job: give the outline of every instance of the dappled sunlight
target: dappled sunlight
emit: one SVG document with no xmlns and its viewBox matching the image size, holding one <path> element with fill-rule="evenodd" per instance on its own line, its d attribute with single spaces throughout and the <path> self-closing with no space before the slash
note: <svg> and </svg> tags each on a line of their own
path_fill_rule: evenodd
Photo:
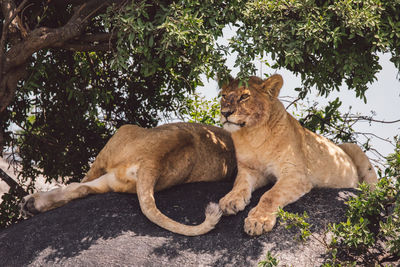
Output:
<svg viewBox="0 0 400 267">
<path fill-rule="evenodd" d="M 356 168 L 354 165 L 350 156 L 338 146 L 334 144 L 330 141 L 323 137 L 313 134 L 315 142 L 307 144 L 308 156 L 311 166 L 309 166 L 310 172 L 315 185 L 325 187 L 352 187 L 356 186 L 358 180 L 358 176 Z"/>
<path fill-rule="evenodd" d="M 222 173 L 224 176 L 227 175 L 228 171 L 228 166 L 225 160 L 223 160 L 222 167 Z"/>
<path fill-rule="evenodd" d="M 111 193 L 93 196 L 72 202 L 61 208 L 35 217 L 0 232 L 0 241 L 14 240 L 0 250 L 0 259 L 15 266 L 22 266 L 30 264 L 39 266 L 58 265 L 92 265 L 97 262 L 112 262 L 116 265 L 164 266 L 182 266 L 182 263 L 205 264 L 212 266 L 256 266 L 258 261 L 265 255 L 265 247 L 283 257 L 298 257 L 306 251 L 313 255 L 319 255 L 325 252 L 323 247 L 311 240 L 305 245 L 293 241 L 295 234 L 278 225 L 271 233 L 255 238 L 249 237 L 243 231 L 243 222 L 250 209 L 256 205 L 262 194 L 271 187 L 267 186 L 254 192 L 252 200 L 246 209 L 235 216 L 223 217 L 215 229 L 206 235 L 195 237 L 188 237 L 177 235 L 150 223 L 140 210 L 139 203 L 136 195 Z M 232 184 L 228 182 L 185 184 L 156 194 L 157 204 L 161 210 L 172 218 L 186 223 L 195 224 L 203 220 L 203 210 L 209 201 L 217 202 L 221 198 L 231 189 Z M 338 222 L 342 219 L 345 211 L 344 199 L 338 195 L 344 190 L 330 189 L 318 189 L 313 191 L 285 209 L 290 212 L 300 212 L 307 211 L 313 224 L 313 232 L 323 234 L 327 223 Z M 312 259 L 302 258 L 306 266 L 315 266 L 309 262 L 319 256 L 312 256 Z"/>
<path fill-rule="evenodd" d="M 205 127 L 202 128 L 207 132 L 206 136 L 211 139 L 213 143 L 218 145 L 225 150 L 229 149 L 228 148 L 225 142 L 220 139 L 220 138 L 216 136 L 214 132 L 210 130 Z"/>
</svg>

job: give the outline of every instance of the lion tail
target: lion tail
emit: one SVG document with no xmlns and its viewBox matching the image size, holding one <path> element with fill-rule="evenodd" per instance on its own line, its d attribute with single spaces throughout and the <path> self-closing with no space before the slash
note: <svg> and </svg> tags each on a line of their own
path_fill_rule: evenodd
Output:
<svg viewBox="0 0 400 267">
<path fill-rule="evenodd" d="M 148 168 L 146 173 L 142 175 L 139 175 L 136 186 L 137 186 L 137 193 L 141 209 L 144 215 L 151 221 L 161 227 L 175 233 L 188 236 L 195 236 L 204 234 L 212 230 L 219 221 L 222 215 L 222 211 L 220 209 L 218 204 L 214 203 L 209 203 L 205 212 L 205 220 L 201 224 L 192 226 L 186 225 L 175 221 L 165 215 L 157 208 L 154 197 L 155 174 L 152 175 L 150 170 Z"/>
<path fill-rule="evenodd" d="M 377 181 L 377 176 L 375 171 L 367 156 L 366 155 L 361 149 L 358 145 L 351 143 L 343 143 L 345 144 L 340 144 L 339 146 L 346 154 L 350 156 L 357 169 L 358 174 L 360 183 L 361 182 L 365 182 L 370 185 L 373 189 L 378 180 Z"/>
</svg>

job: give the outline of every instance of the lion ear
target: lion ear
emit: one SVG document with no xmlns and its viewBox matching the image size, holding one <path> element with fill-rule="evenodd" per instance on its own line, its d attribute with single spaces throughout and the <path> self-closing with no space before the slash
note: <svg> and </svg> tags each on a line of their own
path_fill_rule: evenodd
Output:
<svg viewBox="0 0 400 267">
<path fill-rule="evenodd" d="M 277 98 L 279 94 L 281 88 L 283 84 L 283 80 L 282 76 L 278 74 L 274 74 L 265 80 L 264 81 L 262 85 L 263 90 L 269 95 L 272 97 Z"/>
<path fill-rule="evenodd" d="M 221 88 L 225 85 L 227 85 L 233 81 L 234 79 L 230 74 L 224 73 L 217 73 L 217 80 L 219 88 Z"/>
</svg>

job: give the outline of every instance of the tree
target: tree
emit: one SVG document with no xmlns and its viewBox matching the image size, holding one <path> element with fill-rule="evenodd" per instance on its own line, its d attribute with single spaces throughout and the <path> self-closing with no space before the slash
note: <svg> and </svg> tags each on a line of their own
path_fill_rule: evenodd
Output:
<svg viewBox="0 0 400 267">
<path fill-rule="evenodd" d="M 8 147 L 18 145 L 26 159 L 24 166 L 36 163 L 51 178 L 69 176 L 76 180 L 87 168 L 87 159 L 94 156 L 115 127 L 127 122 L 148 126 L 155 126 L 164 112 L 174 112 L 185 97 L 185 92 L 191 92 L 201 83 L 200 73 L 210 78 L 217 72 L 228 74 L 224 64 L 226 54 L 233 51 L 239 54 L 235 64 L 241 68 L 239 76 L 246 77 L 256 70 L 251 60 L 269 53 L 276 61 L 274 68 L 285 67 L 302 76 L 303 85 L 297 89 L 303 98 L 313 85 L 323 96 L 340 87 L 343 81 L 361 97 L 380 68 L 376 53 L 389 51 L 396 66 L 400 67 L 399 45 L 400 23 L 397 13 L 400 1 L 315 1 L 311 0 L 261 1 L 146 1 L 99 0 L 83 1 L 76 0 L 52 1 L 3 1 L 1 21 L 0 86 L 0 143 Z M 229 47 L 220 46 L 215 42 L 222 34 L 222 29 L 229 24 L 237 25 L 238 30 Z M 12 138 L 8 127 L 14 122 L 23 129 L 18 138 Z M 89 151 L 83 152 L 69 146 L 80 147 L 85 143 Z M 31 168 L 26 174 L 33 177 L 36 173 Z M 65 158 L 75 158 L 78 160 L 65 162 Z M 65 171 L 71 168 L 79 168 L 74 171 Z"/>
<path fill-rule="evenodd" d="M 236 66 L 240 68 L 239 77 L 245 78 L 255 72 L 254 59 L 269 54 L 276 62 L 270 67 L 277 68 L 284 67 L 302 76 L 302 86 L 296 89 L 303 99 L 313 86 L 325 96 L 344 82 L 362 98 L 369 82 L 373 81 L 380 68 L 377 52 L 390 52 L 396 67 L 400 69 L 400 22 L 397 10 L 400 10 L 400 1 L 378 0 L 329 1 L 309 0 L 252 1 L 240 0 L 231 1 L 213 0 L 200 1 L 188 0 L 181 1 L 73 0 L 1 0 L 0 73 L 0 144 L 6 149 L 16 152 L 22 165 L 21 180 L 32 179 L 41 172 L 48 180 L 60 178 L 65 182 L 80 180 L 89 167 L 88 161 L 92 160 L 115 129 L 126 122 L 148 127 L 154 126 L 170 113 L 191 114 L 183 107 L 193 105 L 188 99 L 201 82 L 200 74 L 212 79 L 217 72 L 223 79 L 229 72 L 224 63 L 230 52 L 237 52 Z M 227 46 L 218 45 L 217 39 L 223 35 L 222 29 L 229 25 L 236 25 L 236 34 Z M 316 120 L 314 116 L 304 118 L 303 122 L 324 131 L 324 120 Z M 331 119 L 339 121 L 335 102 L 329 110 Z M 336 129 L 335 136 L 353 138 L 346 133 Z M 203 114 L 201 121 L 216 122 Z"/>
<path fill-rule="evenodd" d="M 2 1 L 2 22 L 0 64 L 1 68 L 0 99 L 0 143 L 11 149 L 17 148 L 23 169 L 21 174 L 24 179 L 33 178 L 42 172 L 49 180 L 61 177 L 67 181 L 75 181 L 81 179 L 88 168 L 88 160 L 95 156 L 115 129 L 125 123 L 131 123 L 146 127 L 155 126 L 166 113 L 176 112 L 187 97 L 201 81 L 200 73 L 212 77 L 215 71 L 223 67 L 223 53 L 214 46 L 215 39 L 222 34 L 222 28 L 236 17 L 235 13 L 239 2 L 228 5 L 223 1 L 189 1 L 182 3 L 171 1 L 74 1 Z"/>
</svg>

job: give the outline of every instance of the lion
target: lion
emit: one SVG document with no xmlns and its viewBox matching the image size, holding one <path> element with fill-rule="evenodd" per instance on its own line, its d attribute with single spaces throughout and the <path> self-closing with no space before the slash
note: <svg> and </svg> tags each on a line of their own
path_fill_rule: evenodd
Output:
<svg viewBox="0 0 400 267">
<path fill-rule="evenodd" d="M 40 192 L 25 196 L 20 205 L 22 214 L 30 216 L 62 206 L 74 199 L 85 197 L 89 194 L 97 194 L 109 192 L 137 193 L 141 210 L 148 219 L 159 226 L 175 233 L 188 236 L 202 235 L 212 230 L 219 220 L 222 214 L 217 203 L 211 203 L 206 207 L 205 219 L 201 224 L 193 226 L 184 225 L 169 218 L 160 212 L 155 203 L 154 192 L 168 188 L 175 185 L 186 183 L 220 181 L 235 177 L 237 169 L 234 146 L 230 133 L 220 128 L 208 125 L 189 123 L 171 123 L 148 129 L 133 125 L 124 125 L 118 129 L 98 155 L 81 183 L 72 183 L 63 188 L 59 188 L 46 192 Z"/>
<path fill-rule="evenodd" d="M 362 150 L 356 144 L 348 143 L 336 145 L 327 139 L 302 127 L 299 122 L 288 113 L 282 103 L 277 99 L 284 80 L 278 73 L 264 80 L 254 76 L 250 77 L 247 84 L 231 77 L 221 88 L 221 121 L 224 129 L 231 132 L 235 147 L 238 164 L 238 173 L 232 190 L 220 200 L 219 205 L 225 215 L 231 215 L 243 210 L 250 200 L 252 192 L 270 182 L 275 182 L 272 188 L 262 195 L 257 205 L 249 213 L 245 220 L 244 227 L 245 232 L 250 235 L 260 235 L 272 230 L 276 222 L 276 213 L 278 209 L 296 201 L 315 187 L 345 188 L 357 187 L 360 182 L 366 182 L 373 188 L 377 181 L 377 176 L 369 160 Z"/>
</svg>

